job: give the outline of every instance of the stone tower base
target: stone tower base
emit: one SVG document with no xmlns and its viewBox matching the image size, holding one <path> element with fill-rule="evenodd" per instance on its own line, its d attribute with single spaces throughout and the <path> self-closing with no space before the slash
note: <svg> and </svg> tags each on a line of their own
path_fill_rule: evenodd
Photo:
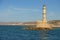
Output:
<svg viewBox="0 0 60 40">
<path fill-rule="evenodd" d="M 52 27 L 46 22 L 48 21 L 37 21 L 36 27 L 38 28 L 45 29 L 52 29 Z"/>
</svg>

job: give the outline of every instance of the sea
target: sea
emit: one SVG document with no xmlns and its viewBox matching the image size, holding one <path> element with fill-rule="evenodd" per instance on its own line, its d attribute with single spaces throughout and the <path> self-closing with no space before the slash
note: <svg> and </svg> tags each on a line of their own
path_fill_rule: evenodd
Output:
<svg viewBox="0 0 60 40">
<path fill-rule="evenodd" d="M 25 26 L 13 26 L 9 25 L 11 26 L 5 25 L 0 25 L 0 40 L 60 40 L 60 28 L 54 28 L 51 30 L 44 30 L 46 31 L 42 30 L 24 30 L 23 28 L 27 27 Z"/>
</svg>

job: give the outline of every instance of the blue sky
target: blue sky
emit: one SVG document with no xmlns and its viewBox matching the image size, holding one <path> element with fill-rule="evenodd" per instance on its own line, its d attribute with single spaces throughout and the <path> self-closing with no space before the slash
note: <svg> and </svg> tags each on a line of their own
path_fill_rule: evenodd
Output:
<svg viewBox="0 0 60 40">
<path fill-rule="evenodd" d="M 42 7 L 44 3 L 44 1 L 42 0 L 0 0 L 0 22 L 21 22 L 34 21 L 41 20 L 42 18 Z M 47 20 L 60 20 L 60 0 L 46 0 L 47 14 Z"/>
</svg>

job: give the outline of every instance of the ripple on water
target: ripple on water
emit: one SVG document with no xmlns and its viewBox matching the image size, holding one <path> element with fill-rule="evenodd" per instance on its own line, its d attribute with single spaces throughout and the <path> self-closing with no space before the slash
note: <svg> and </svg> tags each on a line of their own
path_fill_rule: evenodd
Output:
<svg viewBox="0 0 60 40">
<path fill-rule="evenodd" d="M 52 30 L 46 31 L 44 35 L 43 34 L 41 30 L 37 31 L 39 30 L 23 30 L 21 29 L 25 27 L 22 26 L 0 26 L 0 40 L 39 40 L 43 39 L 50 40 L 60 40 L 60 29 L 57 29 L 55 30 L 56 29 Z"/>
</svg>

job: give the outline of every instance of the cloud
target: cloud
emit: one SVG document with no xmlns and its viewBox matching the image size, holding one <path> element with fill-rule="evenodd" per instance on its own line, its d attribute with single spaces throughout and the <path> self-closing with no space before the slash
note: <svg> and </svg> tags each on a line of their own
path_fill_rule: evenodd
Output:
<svg viewBox="0 0 60 40">
<path fill-rule="evenodd" d="M 16 8 L 9 6 L 11 7 L 9 7 L 5 9 L 4 9 L 0 12 L 2 16 L 5 16 L 6 14 L 6 16 L 15 14 L 16 13 L 21 13 L 19 14 L 24 13 L 31 13 L 40 12 L 40 10 L 39 9 L 35 9 L 25 8 Z"/>
<path fill-rule="evenodd" d="M 28 10 L 26 11 L 31 10 L 40 10 L 38 9 L 32 9 L 20 8 L 13 8 L 16 10 Z"/>
<path fill-rule="evenodd" d="M 35 9 L 27 8 L 11 8 L 18 11 L 35 11 L 33 12 L 41 11 L 39 9 Z"/>
<path fill-rule="evenodd" d="M 33 20 L 34 18 L 34 13 L 36 13 L 40 11 L 39 9 L 35 9 L 25 8 L 17 8 L 10 6 L 9 7 L 2 10 L 1 10 L 0 14 L 0 18 L 1 20 L 0 21 L 11 21 L 15 20 L 13 21 L 19 20 L 17 21 L 21 20 L 19 21 L 25 20 L 26 22 L 26 18 L 28 20 Z"/>
</svg>

